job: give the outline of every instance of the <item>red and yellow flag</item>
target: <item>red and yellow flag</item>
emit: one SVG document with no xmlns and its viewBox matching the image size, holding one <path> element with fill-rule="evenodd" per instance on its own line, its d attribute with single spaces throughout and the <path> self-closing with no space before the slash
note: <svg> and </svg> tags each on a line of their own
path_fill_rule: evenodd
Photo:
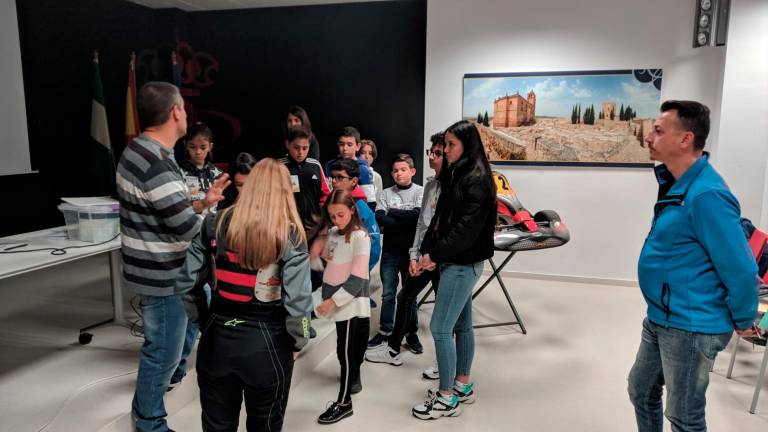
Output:
<svg viewBox="0 0 768 432">
<path fill-rule="evenodd" d="M 130 143 L 132 139 L 140 134 L 140 130 L 139 119 L 137 110 L 136 97 L 137 91 L 135 73 L 135 61 L 136 55 L 132 51 L 129 66 L 128 81 L 126 99 L 126 112 L 125 135 L 126 144 Z"/>
</svg>

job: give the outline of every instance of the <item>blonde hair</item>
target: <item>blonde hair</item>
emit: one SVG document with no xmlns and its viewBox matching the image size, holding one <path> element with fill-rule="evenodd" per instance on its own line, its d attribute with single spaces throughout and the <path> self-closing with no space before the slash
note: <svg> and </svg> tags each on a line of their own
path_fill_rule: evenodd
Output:
<svg viewBox="0 0 768 432">
<path fill-rule="evenodd" d="M 223 212 L 231 212 L 231 219 L 226 235 L 226 243 L 228 248 L 237 253 L 240 266 L 250 270 L 257 270 L 279 261 L 284 254 L 292 235 L 298 235 L 298 240 L 302 245 L 306 245 L 306 236 L 296 206 L 289 173 L 285 165 L 270 158 L 264 158 L 256 164 L 249 175 L 235 204 Z M 225 213 L 220 216 L 217 228 L 217 238 L 220 238 L 222 223 L 229 215 Z"/>
</svg>

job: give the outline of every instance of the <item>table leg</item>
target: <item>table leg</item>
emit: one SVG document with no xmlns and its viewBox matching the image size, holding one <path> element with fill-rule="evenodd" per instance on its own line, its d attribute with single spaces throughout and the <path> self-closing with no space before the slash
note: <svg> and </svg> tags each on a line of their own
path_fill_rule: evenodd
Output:
<svg viewBox="0 0 768 432">
<path fill-rule="evenodd" d="M 126 322 L 125 317 L 121 281 L 121 254 L 120 250 L 114 250 L 109 253 L 110 278 L 112 295 L 113 309 L 113 319 L 115 323 L 119 323 L 121 324 Z"/>
<path fill-rule="evenodd" d="M 112 300 L 113 313 L 111 318 L 88 326 L 80 329 L 78 340 L 83 345 L 89 344 L 94 336 L 88 331 L 107 324 L 113 324 L 125 327 L 130 327 L 130 323 L 125 319 L 124 304 L 122 295 L 121 274 L 121 261 L 120 250 L 113 250 L 109 252 L 110 281 Z"/>
</svg>

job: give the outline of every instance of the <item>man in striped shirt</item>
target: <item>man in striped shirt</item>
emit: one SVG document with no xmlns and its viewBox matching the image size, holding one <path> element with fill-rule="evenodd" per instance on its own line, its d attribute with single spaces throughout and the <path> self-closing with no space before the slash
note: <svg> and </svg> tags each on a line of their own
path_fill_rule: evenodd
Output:
<svg viewBox="0 0 768 432">
<path fill-rule="evenodd" d="M 145 340 L 141 350 L 136 389 L 132 404 L 132 413 L 137 431 L 169 431 L 162 397 L 170 384 L 180 382 L 186 372 L 186 357 L 190 352 L 197 335 L 197 328 L 186 316 L 181 296 L 174 288 L 176 278 L 185 260 L 187 247 L 200 230 L 201 220 L 188 196 L 188 191 L 181 172 L 173 157 L 173 149 L 177 140 L 186 134 L 187 117 L 179 90 L 171 84 L 162 82 L 149 82 L 140 89 L 137 100 L 140 123 L 144 128 L 143 133 L 126 146 L 118 165 L 116 177 L 118 195 L 121 206 L 120 213 L 123 273 L 123 285 L 132 289 L 139 297 Z M 224 174 L 212 186 L 198 207 L 207 209 L 223 199 L 223 189 L 229 185 L 228 175 Z"/>
</svg>

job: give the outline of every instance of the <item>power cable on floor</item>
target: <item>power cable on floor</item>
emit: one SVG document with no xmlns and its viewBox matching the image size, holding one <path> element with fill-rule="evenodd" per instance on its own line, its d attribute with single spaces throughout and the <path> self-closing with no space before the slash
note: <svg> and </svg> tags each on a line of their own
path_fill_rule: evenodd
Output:
<svg viewBox="0 0 768 432">
<path fill-rule="evenodd" d="M 42 432 L 52 424 L 54 423 L 68 405 L 78 396 L 84 391 L 91 387 L 103 382 L 133 374 L 136 374 L 138 370 L 133 371 L 119 374 L 107 377 L 102 378 L 92 381 L 87 384 L 80 387 L 74 393 L 69 396 L 56 413 L 51 420 L 50 420 L 39 429 L 38 428 L 37 432 Z"/>
<path fill-rule="evenodd" d="M 29 246 L 26 244 L 12 247 L 0 250 L 0 254 L 13 254 L 33 252 L 44 251 L 50 251 L 50 255 L 65 255 L 69 249 L 75 249 L 93 247 L 109 243 L 116 239 L 121 234 L 118 234 L 108 240 L 97 243 L 85 244 L 87 245 L 68 246 L 59 248 L 55 247 L 49 247 L 29 249 L 22 249 L 14 250 L 24 246 Z"/>
</svg>

